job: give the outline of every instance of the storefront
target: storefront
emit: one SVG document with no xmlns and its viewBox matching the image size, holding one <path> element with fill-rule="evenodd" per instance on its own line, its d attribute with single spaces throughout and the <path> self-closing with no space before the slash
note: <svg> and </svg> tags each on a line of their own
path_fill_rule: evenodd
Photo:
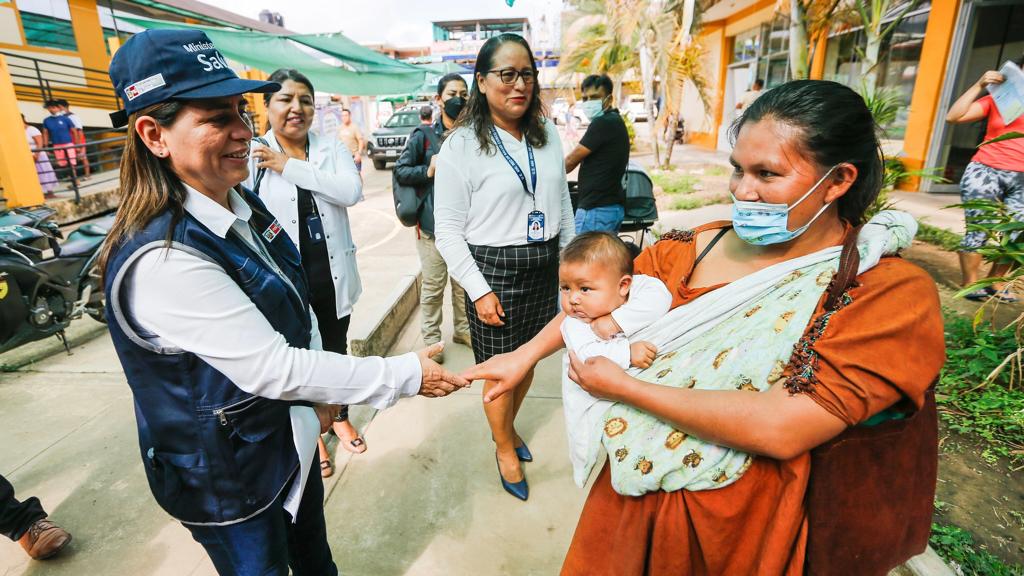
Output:
<svg viewBox="0 0 1024 576">
<path fill-rule="evenodd" d="M 952 126 L 944 123 L 944 115 L 953 101 L 986 70 L 997 69 L 1003 62 L 1019 57 L 1024 50 L 1024 2 L 1018 0 L 923 0 L 906 12 L 904 2 L 895 2 L 883 24 L 896 24 L 883 41 L 876 73 L 877 83 L 896 101 L 896 114 L 883 128 L 883 147 L 887 155 L 900 157 L 909 170 L 927 169 L 945 177 L 950 183 L 910 180 L 904 187 L 932 192 L 956 192 L 956 184 L 984 131 L 983 124 Z M 728 129 L 736 116 L 735 104 L 757 77 L 765 81 L 765 90 L 790 79 L 788 15 L 779 13 L 775 1 L 724 0 L 711 4 L 704 16 L 705 32 L 699 37 L 708 54 L 705 70 L 716 106 L 703 116 L 695 111 L 700 105 L 693 93 L 687 93 L 688 126 L 695 127 L 690 135 L 691 143 L 729 151 Z M 837 17 L 829 34 L 810 47 L 810 77 L 838 81 L 860 90 L 863 80 L 862 54 L 867 41 L 862 27 Z"/>
<path fill-rule="evenodd" d="M 987 70 L 998 69 L 1004 62 L 1018 58 L 1024 53 L 1024 3 L 1019 0 L 965 0 L 959 13 L 955 29 L 952 53 L 958 55 L 950 59 L 941 94 L 943 114 L 935 119 L 934 134 L 927 155 L 926 167 L 937 169 L 950 183 L 923 183 L 922 189 L 931 192 L 958 192 L 958 182 L 977 145 L 981 142 L 985 131 L 984 124 L 951 125 L 944 123 L 944 113 L 952 103 Z"/>
</svg>

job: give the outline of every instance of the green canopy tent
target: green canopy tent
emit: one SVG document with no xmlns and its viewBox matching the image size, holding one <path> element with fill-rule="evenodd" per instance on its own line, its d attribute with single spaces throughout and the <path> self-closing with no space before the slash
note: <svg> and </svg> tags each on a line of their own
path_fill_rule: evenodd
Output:
<svg viewBox="0 0 1024 576">
<path fill-rule="evenodd" d="M 132 17 L 118 16 L 118 19 L 148 29 L 199 29 L 206 33 L 224 56 L 239 63 L 270 73 L 280 68 L 294 68 L 306 75 L 318 90 L 340 94 L 369 96 L 407 93 L 419 88 L 424 82 L 427 72 L 357 45 L 340 34 L 322 35 L 297 35 L 297 39 L 286 36 Z M 300 43 L 331 57 L 336 58 L 352 69 L 328 64 L 295 43 Z"/>
</svg>

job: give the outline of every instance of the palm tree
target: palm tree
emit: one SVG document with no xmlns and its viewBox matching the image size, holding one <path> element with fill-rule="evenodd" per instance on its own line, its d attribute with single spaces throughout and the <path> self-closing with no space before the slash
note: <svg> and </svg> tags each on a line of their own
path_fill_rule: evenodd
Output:
<svg viewBox="0 0 1024 576">
<path fill-rule="evenodd" d="M 886 23 L 882 22 L 902 0 L 854 0 L 854 7 L 860 17 L 860 21 L 867 41 L 861 62 L 861 71 L 865 92 L 873 92 L 877 84 L 878 67 L 881 51 L 882 42 L 899 24 L 905 15 L 915 8 L 920 0 L 907 0 L 903 6 L 898 8 L 894 19 Z"/>
<path fill-rule="evenodd" d="M 696 0 L 569 0 L 580 15 L 570 26 L 570 33 L 563 37 L 564 49 L 560 66 L 563 72 L 606 73 L 613 77 L 616 103 L 620 102 L 622 77 L 629 71 L 639 72 L 651 126 L 667 118 L 674 123 L 680 112 L 683 87 L 687 80 L 697 86 L 703 105 L 708 109 L 707 84 L 700 67 L 701 50 L 689 40 L 695 16 Z M 657 83 L 664 94 L 663 105 L 656 120 L 654 96 Z M 662 165 L 657 131 L 652 128 L 651 133 L 656 163 Z"/>
<path fill-rule="evenodd" d="M 609 75 L 614 82 L 613 100 L 617 105 L 621 104 L 623 78 L 629 71 L 638 69 L 640 65 L 638 49 L 638 24 L 629 5 L 637 2 L 614 0 L 570 0 L 569 4 L 577 9 L 578 17 L 570 26 L 563 40 L 564 47 L 559 67 L 562 74 L 568 75 L 578 72 Z"/>
<path fill-rule="evenodd" d="M 841 4 L 841 0 L 779 0 L 778 10 L 782 11 L 787 3 L 790 17 L 790 29 L 789 54 L 791 75 L 792 79 L 805 79 L 809 77 L 809 67 L 812 56 L 812 46 L 816 46 L 821 35 L 829 30 L 833 18 Z"/>
</svg>

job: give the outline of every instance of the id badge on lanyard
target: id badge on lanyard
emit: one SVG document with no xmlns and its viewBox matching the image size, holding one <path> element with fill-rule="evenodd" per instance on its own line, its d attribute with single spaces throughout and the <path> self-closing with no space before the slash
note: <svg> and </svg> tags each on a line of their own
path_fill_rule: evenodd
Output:
<svg viewBox="0 0 1024 576">
<path fill-rule="evenodd" d="M 319 214 L 312 214 L 306 217 L 306 224 L 311 244 L 315 245 L 324 242 L 325 238 L 324 229 Z"/>
<path fill-rule="evenodd" d="M 507 151 L 498 134 L 496 128 L 492 125 L 491 130 L 492 139 L 507 162 L 514 171 L 519 179 L 524 190 L 533 200 L 534 210 L 527 215 L 527 231 L 526 238 L 528 243 L 544 242 L 546 237 L 545 213 L 536 209 L 536 194 L 537 176 L 536 165 L 532 147 L 527 140 L 526 145 L 529 162 L 532 188 L 527 182 L 524 172 L 518 164 Z"/>
</svg>

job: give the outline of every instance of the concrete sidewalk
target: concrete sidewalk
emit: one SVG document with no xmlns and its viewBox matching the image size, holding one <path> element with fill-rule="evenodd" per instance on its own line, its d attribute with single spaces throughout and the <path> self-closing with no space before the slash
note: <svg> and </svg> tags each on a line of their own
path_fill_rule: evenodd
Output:
<svg viewBox="0 0 1024 576">
<path fill-rule="evenodd" d="M 535 384 L 523 406 L 518 428 L 537 458 L 526 467 L 532 498 L 524 504 L 508 495 L 500 487 L 478 386 L 443 399 L 410 398 L 381 413 L 356 406 L 352 418 L 364 432 L 370 450 L 355 458 L 343 450 L 337 454 L 335 475 L 325 482 L 325 508 L 331 545 L 342 573 L 367 576 L 410 574 L 551 574 L 558 571 L 586 493 L 572 484 L 560 407 L 559 360 L 555 357 L 539 365 Z M 149 492 L 138 451 L 131 396 L 108 338 L 103 337 L 75 349 L 75 356 L 57 355 L 35 365 L 33 371 L 0 375 L 0 421 L 4 421 L 5 441 L 0 444 L 0 472 L 12 481 L 20 498 L 38 496 L 53 519 L 72 532 L 75 539 L 64 553 L 46 562 L 30 561 L 17 544 L 0 538 L 0 575 L 214 575 L 213 567 L 186 530 L 159 509 Z M 472 364 L 472 352 L 464 346 L 449 345 L 446 366 L 457 371 Z M 392 354 L 421 347 L 418 322 L 410 322 Z"/>
</svg>

